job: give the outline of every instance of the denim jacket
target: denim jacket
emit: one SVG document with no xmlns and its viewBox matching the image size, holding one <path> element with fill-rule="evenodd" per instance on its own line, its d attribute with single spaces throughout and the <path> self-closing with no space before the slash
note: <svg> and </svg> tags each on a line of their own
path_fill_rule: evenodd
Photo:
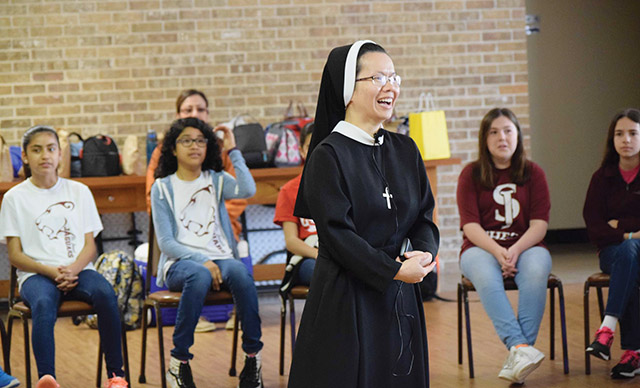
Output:
<svg viewBox="0 0 640 388">
<path fill-rule="evenodd" d="M 169 176 L 155 180 L 151 190 L 152 215 L 156 236 L 161 253 L 158 265 L 156 284 L 161 288 L 164 284 L 164 266 L 168 258 L 192 260 L 199 263 L 203 263 L 211 259 L 208 256 L 190 249 L 176 241 L 177 227 L 174 214 L 173 189 Z M 224 171 L 216 172 L 210 171 L 218 199 L 218 211 L 222 229 L 235 257 L 238 258 L 237 245 L 232 229 L 230 219 L 225 206 L 225 200 L 236 198 L 248 198 L 253 196 L 256 191 L 255 183 L 245 163 L 242 153 L 238 150 L 232 150 L 229 155 L 236 172 L 236 178 Z"/>
</svg>

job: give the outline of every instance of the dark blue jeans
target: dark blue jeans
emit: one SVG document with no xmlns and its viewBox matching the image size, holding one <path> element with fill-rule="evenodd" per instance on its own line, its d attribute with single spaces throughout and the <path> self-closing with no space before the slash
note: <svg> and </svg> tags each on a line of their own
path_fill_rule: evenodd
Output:
<svg viewBox="0 0 640 388">
<path fill-rule="evenodd" d="M 621 347 L 625 350 L 633 350 L 640 349 L 640 297 L 638 288 L 640 284 L 640 239 L 631 239 L 618 244 L 610 245 L 600 251 L 600 267 L 602 271 L 610 275 L 609 291 L 605 314 L 618 317 L 620 325 Z"/>
<path fill-rule="evenodd" d="M 309 286 L 311 281 L 315 266 L 316 260 L 312 258 L 307 258 L 301 262 L 298 274 L 298 284 Z"/>
<path fill-rule="evenodd" d="M 119 376 L 124 376 L 121 343 L 121 323 L 116 296 L 112 287 L 101 274 L 93 270 L 82 270 L 78 276 L 78 285 L 65 295 L 56 287 L 56 283 L 48 277 L 39 274 L 29 277 L 22 285 L 20 292 L 22 298 L 32 311 L 32 347 L 38 370 L 39 377 L 49 374 L 55 377 L 55 356 L 54 325 L 57 319 L 57 310 L 62 300 L 79 300 L 91 304 L 97 312 L 100 339 L 105 356 L 108 377 Z"/>
<path fill-rule="evenodd" d="M 182 295 L 179 303 L 173 337 L 174 348 L 170 351 L 173 357 L 180 360 L 191 360 L 194 356 L 188 351 L 194 342 L 194 331 L 201 313 L 205 298 L 212 285 L 212 278 L 208 269 L 203 265 L 190 260 L 180 260 L 170 266 L 166 276 L 166 284 L 171 291 L 181 291 Z M 253 278 L 242 261 L 231 259 L 224 260 L 214 260 L 220 269 L 223 280 L 223 288 L 229 290 L 233 296 L 242 330 L 242 348 L 248 354 L 257 352 L 262 349 L 263 345 L 261 341 L 261 322 L 259 314 L 257 292 Z"/>
</svg>

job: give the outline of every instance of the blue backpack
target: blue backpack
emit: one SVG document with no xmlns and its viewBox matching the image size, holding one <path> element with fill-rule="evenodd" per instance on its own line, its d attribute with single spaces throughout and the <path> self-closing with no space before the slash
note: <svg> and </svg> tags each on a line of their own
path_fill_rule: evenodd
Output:
<svg viewBox="0 0 640 388">
<path fill-rule="evenodd" d="M 69 134 L 69 138 L 76 136 L 79 141 L 73 142 L 69 140 L 71 160 L 70 169 L 70 177 L 82 177 L 82 164 L 80 156 L 84 141 L 80 134 L 73 132 Z"/>
<path fill-rule="evenodd" d="M 13 177 L 16 178 L 18 177 L 18 174 L 23 164 L 21 154 L 21 147 L 19 146 L 10 146 L 9 148 L 10 154 L 13 170 Z"/>
</svg>

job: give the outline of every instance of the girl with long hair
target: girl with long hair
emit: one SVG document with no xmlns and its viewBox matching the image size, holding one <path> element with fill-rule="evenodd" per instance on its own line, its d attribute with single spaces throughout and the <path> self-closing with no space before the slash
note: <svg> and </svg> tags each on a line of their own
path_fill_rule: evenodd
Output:
<svg viewBox="0 0 640 388">
<path fill-rule="evenodd" d="M 507 108 L 494 108 L 487 113 L 480 123 L 478 160 L 467 165 L 458 177 L 457 200 L 463 237 L 460 259 L 461 273 L 473 283 L 501 341 L 505 344 L 509 354 L 498 377 L 516 383 L 520 383 L 543 362 L 544 354 L 534 347 L 545 307 L 547 282 L 551 267 L 551 257 L 543 242 L 548 226 L 550 206 L 549 192 L 544 172 L 538 165 L 526 158 L 520 126 L 515 114 Z M 503 278 L 514 278 L 518 288 L 518 310 L 516 316 L 507 298 Z"/>
<path fill-rule="evenodd" d="M 611 369 L 611 377 L 617 379 L 628 379 L 640 374 L 640 300 L 638 288 L 640 284 L 640 179 L 638 175 L 640 168 L 640 109 L 626 109 L 616 114 L 611 121 L 608 129 L 604 157 L 599 169 L 593 174 L 586 197 L 583 214 L 590 240 L 597 246 L 601 271 L 610 275 L 609 292 L 604 318 L 592 344 L 585 351 L 600 359 L 609 360 L 611 347 L 617 324 L 620 324 L 621 347 L 624 351 L 619 363 Z"/>
</svg>

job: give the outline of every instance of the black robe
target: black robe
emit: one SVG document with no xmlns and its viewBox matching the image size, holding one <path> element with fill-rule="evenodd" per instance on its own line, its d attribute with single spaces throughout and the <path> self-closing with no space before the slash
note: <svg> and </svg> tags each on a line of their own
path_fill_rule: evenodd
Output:
<svg viewBox="0 0 640 388">
<path fill-rule="evenodd" d="M 435 257 L 439 243 L 439 232 L 432 220 L 434 202 L 424 165 L 416 145 L 409 137 L 384 131 L 384 139 L 381 146 L 366 145 L 336 132 L 331 133 L 314 151 L 305 169 L 306 183 L 302 193 L 317 227 L 320 242 L 319 254 L 302 318 L 293 358 L 288 387 L 293 388 L 321 387 L 326 388 L 346 387 L 379 388 L 429 387 L 427 340 L 423 308 L 418 286 L 392 280 L 402 264 L 395 261 L 404 237 L 409 237 L 414 250 L 428 251 Z M 387 185 L 393 197 L 389 203 L 383 194 Z"/>
</svg>

